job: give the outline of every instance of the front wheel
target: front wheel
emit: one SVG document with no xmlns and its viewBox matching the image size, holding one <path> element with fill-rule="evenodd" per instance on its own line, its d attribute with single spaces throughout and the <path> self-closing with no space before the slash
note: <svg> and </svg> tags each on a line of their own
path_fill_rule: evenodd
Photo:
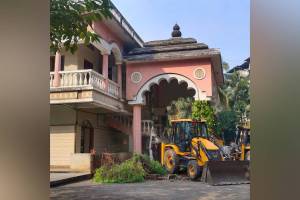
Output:
<svg viewBox="0 0 300 200">
<path fill-rule="evenodd" d="M 164 157 L 164 165 L 166 169 L 169 172 L 167 173 L 173 174 L 177 172 L 179 168 L 179 159 L 177 155 L 173 149 L 170 149 L 166 151 Z"/>
<path fill-rule="evenodd" d="M 200 175 L 200 171 L 201 171 L 199 166 L 196 160 L 192 160 L 188 162 L 187 169 L 188 176 L 192 179 L 190 180 L 196 180 Z"/>
</svg>

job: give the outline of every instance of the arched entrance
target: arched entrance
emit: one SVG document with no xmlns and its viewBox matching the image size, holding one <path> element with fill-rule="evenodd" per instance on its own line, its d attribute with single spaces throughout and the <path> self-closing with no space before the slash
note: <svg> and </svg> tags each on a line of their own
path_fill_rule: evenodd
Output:
<svg viewBox="0 0 300 200">
<path fill-rule="evenodd" d="M 156 130 L 156 134 L 160 135 L 164 133 L 164 129 L 168 124 L 167 107 L 171 105 L 171 102 L 180 98 L 186 98 L 190 97 L 196 100 L 202 99 L 206 99 L 206 95 L 196 86 L 196 84 L 188 78 L 182 75 L 176 74 L 161 74 L 151 79 L 144 84 L 139 90 L 135 98 L 135 100 L 130 102 L 134 105 L 133 109 L 134 119 L 134 137 L 139 133 L 140 125 L 139 118 L 143 123 L 143 120 L 147 121 L 151 121 Z M 138 136 L 133 140 L 138 144 L 140 140 L 139 137 L 141 137 L 142 144 L 138 147 L 142 153 L 147 153 L 149 149 L 148 143 L 149 143 L 149 135 L 141 135 L 143 136 Z"/>
<path fill-rule="evenodd" d="M 94 130 L 91 124 L 88 120 L 84 120 L 81 127 L 81 131 L 80 148 L 80 153 L 90 153 L 91 151 L 94 147 Z"/>
<path fill-rule="evenodd" d="M 159 82 L 165 81 L 169 83 L 173 80 L 175 80 L 180 84 L 186 84 L 187 89 L 193 89 L 195 92 L 193 98 L 196 100 L 207 100 L 206 93 L 202 91 L 201 90 L 201 89 L 197 87 L 195 83 L 190 79 L 180 74 L 172 73 L 167 73 L 165 74 L 161 74 L 152 78 L 145 83 L 138 91 L 134 99 L 135 100 L 130 101 L 129 104 L 145 104 L 145 93 L 148 92 L 153 85 L 158 85 L 161 83 Z"/>
<path fill-rule="evenodd" d="M 147 120 L 152 121 L 153 125 L 155 129 L 155 134 L 161 137 L 165 132 L 166 127 L 169 125 L 168 120 L 168 110 L 172 102 L 181 98 L 188 98 L 195 99 L 196 92 L 194 88 L 188 87 L 188 83 L 183 81 L 179 83 L 177 79 L 171 79 L 170 81 L 162 80 L 157 84 L 152 85 L 149 90 L 144 93 L 145 104 L 142 108 L 142 120 Z M 142 137 L 142 152 L 148 154 L 149 150 L 149 142 L 150 138 L 147 134 Z M 155 159 L 159 160 L 160 154 L 160 150 L 159 152 L 160 147 L 152 143 L 152 154 Z"/>
</svg>

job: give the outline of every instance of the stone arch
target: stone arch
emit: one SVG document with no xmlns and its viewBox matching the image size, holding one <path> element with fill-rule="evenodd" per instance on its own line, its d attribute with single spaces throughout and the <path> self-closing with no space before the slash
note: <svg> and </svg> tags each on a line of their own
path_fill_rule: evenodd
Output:
<svg viewBox="0 0 300 200">
<path fill-rule="evenodd" d="M 208 100 L 207 96 L 206 98 L 206 93 L 200 90 L 193 81 L 186 77 L 182 75 L 173 73 L 168 73 L 164 74 L 161 74 L 151 78 L 139 89 L 134 99 L 135 100 L 130 101 L 129 104 L 145 104 L 144 96 L 145 92 L 150 91 L 151 86 L 158 84 L 163 80 L 165 80 L 169 83 L 171 80 L 175 79 L 177 80 L 179 84 L 184 82 L 187 83 L 187 89 L 193 89 L 195 90 L 195 94 L 194 96 L 195 100 Z"/>
<path fill-rule="evenodd" d="M 107 54 L 111 54 L 113 51 L 113 53 L 116 58 L 116 64 L 121 64 L 123 59 L 121 50 L 120 49 L 118 45 L 114 42 L 108 43 L 110 42 L 105 41 L 104 39 L 100 39 L 100 42 L 92 42 L 93 45 L 98 49 L 99 49 L 102 55 Z"/>
<path fill-rule="evenodd" d="M 113 42 L 113 43 L 110 44 L 110 50 L 114 55 L 116 60 L 116 64 L 121 64 L 122 62 L 122 54 L 120 49 L 117 44 Z"/>
</svg>

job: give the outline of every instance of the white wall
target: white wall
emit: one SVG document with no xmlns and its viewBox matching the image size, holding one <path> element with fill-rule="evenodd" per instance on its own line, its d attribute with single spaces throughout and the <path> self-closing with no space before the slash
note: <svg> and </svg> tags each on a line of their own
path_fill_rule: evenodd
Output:
<svg viewBox="0 0 300 200">
<path fill-rule="evenodd" d="M 78 49 L 78 69 L 84 69 L 84 59 L 88 60 L 89 62 L 93 63 L 93 68 L 95 71 L 99 71 L 100 61 L 99 57 L 100 53 L 100 51 L 95 48 L 94 47 L 94 51 L 93 51 L 89 48 L 84 45 L 80 45 Z"/>
<path fill-rule="evenodd" d="M 69 166 L 70 164 L 70 157 L 75 151 L 75 127 L 73 126 L 51 126 L 50 129 L 50 165 L 53 166 Z"/>
</svg>

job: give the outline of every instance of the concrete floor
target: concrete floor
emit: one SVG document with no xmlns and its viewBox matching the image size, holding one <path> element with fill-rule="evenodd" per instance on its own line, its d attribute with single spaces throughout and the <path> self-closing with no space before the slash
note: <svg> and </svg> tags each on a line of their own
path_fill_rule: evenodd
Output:
<svg viewBox="0 0 300 200">
<path fill-rule="evenodd" d="M 177 180 L 172 182 L 168 180 L 158 181 L 147 181 L 142 183 L 126 184 L 95 184 L 90 180 L 53 188 L 51 188 L 50 198 L 53 200 L 100 200 L 104 199 L 109 200 L 166 200 L 172 199 L 173 200 L 250 200 L 250 184 L 221 186 L 210 186 L 201 182 L 183 181 Z"/>
</svg>

